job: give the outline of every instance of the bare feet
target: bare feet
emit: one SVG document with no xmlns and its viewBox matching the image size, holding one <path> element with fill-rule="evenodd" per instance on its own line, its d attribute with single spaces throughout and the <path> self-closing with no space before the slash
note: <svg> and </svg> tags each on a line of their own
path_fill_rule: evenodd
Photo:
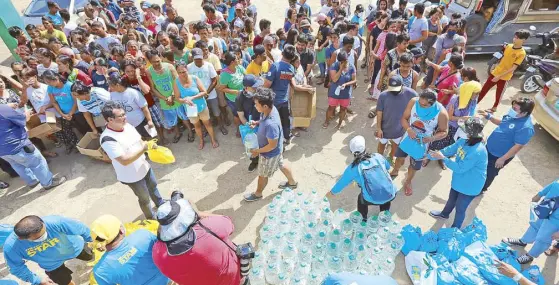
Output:
<svg viewBox="0 0 559 285">
<path fill-rule="evenodd" d="M 327 122 L 323 123 L 322 127 L 323 129 L 327 129 L 329 125 L 329 121 L 325 121 Z"/>
<path fill-rule="evenodd" d="M 213 142 L 212 140 L 212 147 L 214 148 L 218 148 L 219 147 L 219 143 L 218 142 L 214 140 Z"/>
<path fill-rule="evenodd" d="M 405 183 L 404 185 L 405 191 L 405 195 L 407 196 L 411 196 L 413 193 L 413 191 L 411 183 Z"/>
<path fill-rule="evenodd" d="M 199 143 L 198 149 L 201 150 L 203 149 L 205 144 L 203 139 L 201 139 Z"/>
</svg>

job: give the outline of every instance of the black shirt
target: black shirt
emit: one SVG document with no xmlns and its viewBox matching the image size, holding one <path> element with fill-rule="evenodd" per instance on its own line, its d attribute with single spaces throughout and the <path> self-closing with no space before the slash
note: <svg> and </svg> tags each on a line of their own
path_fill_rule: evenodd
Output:
<svg viewBox="0 0 559 285">
<path fill-rule="evenodd" d="M 325 44 L 323 43 L 327 41 L 327 37 L 331 29 L 330 28 L 328 25 L 322 25 L 324 26 L 320 26 L 318 31 L 317 36 L 318 46 Z"/>
<path fill-rule="evenodd" d="M 304 71 L 306 72 L 309 64 L 313 64 L 314 62 L 314 52 L 308 48 L 302 51 L 300 55 L 300 59 L 301 65 Z"/>
<path fill-rule="evenodd" d="M 252 98 L 247 98 L 247 94 L 245 90 L 242 90 L 237 98 L 236 97 L 235 103 L 237 110 L 240 111 L 244 112 L 245 119 L 248 121 L 250 116 L 252 116 L 252 120 L 256 121 L 260 120 L 260 114 L 255 107 L 255 104 Z"/>
</svg>

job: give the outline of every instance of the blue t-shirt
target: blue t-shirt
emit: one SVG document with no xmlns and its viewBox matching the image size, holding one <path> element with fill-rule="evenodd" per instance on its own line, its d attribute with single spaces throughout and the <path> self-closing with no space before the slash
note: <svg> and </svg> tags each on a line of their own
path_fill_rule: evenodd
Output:
<svg viewBox="0 0 559 285">
<path fill-rule="evenodd" d="M 116 249 L 106 252 L 95 266 L 93 272 L 95 279 L 99 285 L 112 285 L 116 284 L 125 285 L 166 285 L 170 280 L 162 274 L 153 262 L 152 251 L 153 246 L 157 240 L 156 236 L 150 232 L 144 229 L 139 229 L 125 238 Z"/>
<path fill-rule="evenodd" d="M 12 155 L 17 153 L 25 146 L 32 143 L 28 140 L 28 134 L 25 128 L 26 124 L 26 115 L 17 111 L 5 104 L 0 104 L 0 156 L 5 155 Z"/>
<path fill-rule="evenodd" d="M 57 13 L 55 15 L 49 14 L 51 13 L 46 13 L 45 16 L 52 20 L 54 25 L 62 25 L 64 22 L 59 12 L 55 12 Z"/>
<path fill-rule="evenodd" d="M 339 95 L 334 94 L 337 87 L 352 80 L 352 76 L 356 74 L 355 68 L 353 64 L 349 63 L 347 71 L 343 71 L 337 82 L 330 81 L 330 86 L 328 90 L 328 97 L 336 99 L 350 99 L 350 92 L 351 86 L 347 86 L 340 91 Z M 334 71 L 338 71 L 340 67 L 340 62 L 335 62 L 330 68 L 329 70 Z"/>
<path fill-rule="evenodd" d="M 353 15 L 352 20 L 351 18 L 351 23 L 359 24 L 359 27 L 358 32 L 360 36 L 363 36 L 364 34 L 364 30 L 363 19 L 357 15 Z"/>
<path fill-rule="evenodd" d="M 496 157 L 501 157 L 507 153 L 515 144 L 526 145 L 535 133 L 534 127 L 530 116 L 519 118 L 512 118 L 507 115 L 505 115 L 500 123 L 487 139 L 487 149 L 490 154 Z"/>
<path fill-rule="evenodd" d="M 277 146 L 272 150 L 266 153 L 261 153 L 262 157 L 269 158 L 274 157 L 280 154 L 283 148 L 282 127 L 279 114 L 276 108 L 277 107 L 273 107 L 271 112 L 266 118 L 263 113 L 259 122 L 259 127 L 257 133 L 258 140 L 260 149 L 268 144 L 268 139 L 274 139 L 278 140 Z"/>
<path fill-rule="evenodd" d="M 109 87 L 107 79 L 105 76 L 97 73 L 96 70 L 93 70 L 91 74 L 91 79 L 93 83 L 93 86 L 96 87 L 102 88 L 106 90 L 108 90 Z"/>
<path fill-rule="evenodd" d="M 178 78 L 176 79 L 176 83 L 179 89 L 181 98 L 191 97 L 196 95 L 200 92 L 198 88 L 196 83 L 196 79 L 197 77 L 193 75 L 190 75 L 191 77 L 192 82 L 190 87 L 188 88 L 184 87 L 180 82 Z M 197 112 L 200 113 L 206 108 L 206 101 L 204 97 L 203 97 L 192 100 L 192 101 L 197 107 Z"/>
<path fill-rule="evenodd" d="M 331 44 L 329 45 L 325 48 L 325 56 L 326 60 L 330 59 L 331 56 L 337 49 Z"/>
<path fill-rule="evenodd" d="M 271 89 L 275 92 L 274 105 L 277 105 L 287 102 L 289 97 L 289 89 L 291 81 L 295 74 L 295 69 L 291 64 L 282 60 L 273 64 L 272 65 L 265 79 L 272 82 Z"/>
<path fill-rule="evenodd" d="M 284 26 L 283 28 L 285 32 L 288 32 L 290 29 L 292 25 L 293 24 L 289 21 L 285 21 Z"/>
<path fill-rule="evenodd" d="M 415 40 L 420 39 L 423 31 L 428 31 L 428 23 L 427 18 L 423 17 L 421 18 L 416 18 L 410 26 L 409 32 L 410 40 Z M 421 47 L 423 42 L 414 43 L 416 47 Z"/>
<path fill-rule="evenodd" d="M 53 94 L 53 95 L 61 110 L 64 114 L 68 114 L 71 110 L 75 103 L 75 99 L 71 96 L 71 87 L 73 83 L 68 81 L 64 84 L 62 88 L 57 88 L 52 86 L 48 86 L 47 90 L 47 94 Z M 75 113 L 80 113 L 77 109 Z"/>
</svg>

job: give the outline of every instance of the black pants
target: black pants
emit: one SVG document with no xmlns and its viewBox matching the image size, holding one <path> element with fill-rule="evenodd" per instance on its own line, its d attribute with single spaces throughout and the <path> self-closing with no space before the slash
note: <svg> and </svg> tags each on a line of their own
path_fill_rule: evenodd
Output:
<svg viewBox="0 0 559 285">
<path fill-rule="evenodd" d="M 276 105 L 280 118 L 281 124 L 282 126 L 284 139 L 287 140 L 290 138 L 290 128 L 291 126 L 290 121 L 290 117 L 289 104 L 290 103 L 287 102 Z"/>
<path fill-rule="evenodd" d="M 55 270 L 46 272 L 46 275 L 56 284 L 63 285 L 67 285 L 73 280 L 71 275 L 73 272 L 63 264 Z M 91 249 L 85 244 L 82 252 L 75 258 L 84 261 L 90 261 L 94 259 L 94 255 Z"/>
<path fill-rule="evenodd" d="M 368 206 L 373 205 L 377 205 L 380 207 L 380 211 L 389 211 L 390 209 L 391 204 L 392 200 L 380 205 L 369 202 L 365 200 L 364 199 L 362 193 L 360 193 L 358 197 L 357 205 L 357 209 L 360 214 L 362 215 L 364 220 L 366 220 L 368 215 Z"/>
<path fill-rule="evenodd" d="M 500 169 L 495 167 L 496 160 L 500 157 L 497 157 L 488 152 L 487 176 L 485 183 L 483 187 L 482 191 L 487 191 L 488 189 L 491 185 L 493 181 L 498 174 L 502 168 Z M 504 162 L 503 169 L 513 158 L 513 157 L 508 159 Z"/>
<path fill-rule="evenodd" d="M 0 158 L 0 169 L 10 175 L 10 177 L 14 178 L 19 176 L 15 170 L 12 167 L 9 162 L 5 161 L 4 159 Z"/>
</svg>

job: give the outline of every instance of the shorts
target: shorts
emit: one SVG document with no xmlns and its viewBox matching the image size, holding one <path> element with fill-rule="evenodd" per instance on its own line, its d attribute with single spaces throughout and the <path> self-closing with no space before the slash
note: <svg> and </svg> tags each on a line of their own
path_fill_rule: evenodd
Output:
<svg viewBox="0 0 559 285">
<path fill-rule="evenodd" d="M 164 124 L 165 128 L 170 129 L 176 126 L 179 118 L 182 120 L 188 120 L 188 117 L 186 116 L 186 112 L 182 113 L 178 111 L 181 108 L 176 108 L 174 109 L 166 110 L 162 110 L 164 118 Z"/>
<path fill-rule="evenodd" d="M 399 144 L 401 141 L 403 137 L 404 136 L 394 139 L 388 139 L 382 138 L 378 139 L 380 143 L 384 145 L 388 143 L 390 141 L 394 142 L 395 144 Z"/>
<path fill-rule="evenodd" d="M 71 274 L 73 273 L 70 269 L 66 267 L 64 263 L 59 267 L 52 271 L 45 271 L 46 275 L 56 284 L 65 285 L 69 284 L 72 280 Z M 91 249 L 85 244 L 82 252 L 75 258 L 84 261 L 90 261 L 94 259 L 94 255 Z"/>
<path fill-rule="evenodd" d="M 218 97 L 211 99 L 206 99 L 206 100 L 209 110 L 214 117 L 219 117 L 221 114 L 221 110 L 220 112 Z"/>
<path fill-rule="evenodd" d="M 220 107 L 226 107 L 227 105 L 227 100 L 225 96 L 225 93 L 220 91 L 217 91 L 217 95 L 218 101 Z"/>
<path fill-rule="evenodd" d="M 146 131 L 145 127 L 147 124 L 147 118 L 144 118 L 144 119 L 139 125 L 135 127 L 136 131 L 142 136 L 140 137 L 149 138 L 152 136 Z"/>
<path fill-rule="evenodd" d="M 203 111 L 198 113 L 197 116 L 193 117 L 189 117 L 190 122 L 194 124 L 198 123 L 201 119 L 203 121 L 207 121 L 210 119 L 210 115 L 208 107 L 206 107 Z"/>
<path fill-rule="evenodd" d="M 278 155 L 270 158 L 267 158 L 262 155 L 259 156 L 258 168 L 258 172 L 259 176 L 264 177 L 271 177 L 275 172 L 278 168 L 282 168 L 283 166 L 283 158 L 282 153 Z"/>
<path fill-rule="evenodd" d="M 235 102 L 229 100 L 225 100 L 227 101 L 227 104 L 231 110 L 233 115 L 238 118 L 237 108 Z"/>
<path fill-rule="evenodd" d="M 350 99 L 338 99 L 330 97 L 328 97 L 328 105 L 334 107 L 340 106 L 341 107 L 347 108 L 350 104 Z"/>
<path fill-rule="evenodd" d="M 410 158 L 410 165 L 413 169 L 418 170 L 420 170 L 422 167 L 423 160 L 416 160 L 411 157 Z M 397 158 L 404 158 L 408 157 L 408 154 L 403 151 L 399 146 L 396 151 L 395 156 Z"/>
<path fill-rule="evenodd" d="M 157 105 L 152 105 L 154 106 L 148 107 L 152 120 L 153 124 L 157 127 L 163 127 L 164 125 L 164 124 L 160 109 L 159 108 Z"/>
</svg>

